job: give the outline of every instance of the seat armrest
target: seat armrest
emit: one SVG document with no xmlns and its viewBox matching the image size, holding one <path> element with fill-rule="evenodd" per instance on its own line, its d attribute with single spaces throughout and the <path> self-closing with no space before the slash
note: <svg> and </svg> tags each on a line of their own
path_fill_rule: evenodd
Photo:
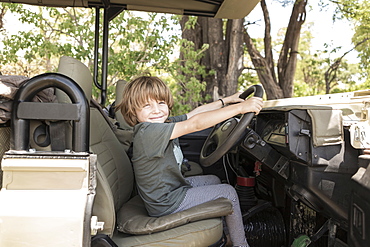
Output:
<svg viewBox="0 0 370 247">
<path fill-rule="evenodd" d="M 136 235 L 152 233 L 162 231 L 186 224 L 187 223 L 197 221 L 204 219 L 213 218 L 229 215 L 233 212 L 231 201 L 225 198 L 221 198 L 207 202 L 180 212 L 160 217 L 149 217 L 143 202 L 139 196 L 136 196 L 126 203 L 119 211 L 117 215 L 117 229 L 122 232 Z"/>
</svg>

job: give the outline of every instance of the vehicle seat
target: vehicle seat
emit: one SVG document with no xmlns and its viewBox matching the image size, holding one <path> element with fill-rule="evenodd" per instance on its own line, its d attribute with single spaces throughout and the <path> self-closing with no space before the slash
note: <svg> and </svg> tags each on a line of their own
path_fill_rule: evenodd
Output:
<svg viewBox="0 0 370 247">
<path fill-rule="evenodd" d="M 110 126 L 98 108 L 91 108 L 90 115 L 90 150 L 97 155 L 98 165 L 96 194 L 92 214 L 98 216 L 98 220 L 105 223 L 103 231 L 99 232 L 110 236 L 118 246 L 209 246 L 221 240 L 223 236 L 223 228 L 221 216 L 229 215 L 232 211 L 232 206 L 229 200 L 222 198 L 193 208 L 182 212 L 161 217 L 149 217 L 141 200 L 136 194 L 134 188 L 134 176 L 132 166 L 127 154 L 123 150 L 123 145 L 119 142 Z M 85 90 L 85 94 L 89 98 L 93 82 L 91 74 L 82 80 L 75 77 L 89 69 L 77 60 L 67 57 L 61 57 L 59 71 L 75 80 L 78 84 L 85 83 L 87 85 L 79 85 Z"/>
</svg>

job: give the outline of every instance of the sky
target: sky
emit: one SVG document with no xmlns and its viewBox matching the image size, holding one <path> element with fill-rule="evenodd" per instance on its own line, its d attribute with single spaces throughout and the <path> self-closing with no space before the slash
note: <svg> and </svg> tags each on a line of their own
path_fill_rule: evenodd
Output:
<svg viewBox="0 0 370 247">
<path fill-rule="evenodd" d="M 312 41 L 312 50 L 324 50 L 324 43 L 331 44 L 333 48 L 335 47 L 342 46 L 343 48 L 338 52 L 338 56 L 342 55 L 353 47 L 351 40 L 353 34 L 353 30 L 350 23 L 344 20 L 337 21 L 333 22 L 332 18 L 334 11 L 334 7 L 330 6 L 325 9 L 320 11 L 318 4 L 319 0 L 311 0 L 307 2 L 312 5 L 312 11 L 310 7 L 305 8 L 308 10 L 307 14 L 306 23 L 313 22 L 313 27 L 311 30 L 314 38 Z M 270 13 L 272 26 L 272 36 L 276 35 L 279 30 L 280 29 L 287 26 L 288 24 L 292 8 L 291 4 L 284 8 L 277 0 L 271 0 L 267 1 L 268 7 Z M 250 33 L 253 38 L 262 38 L 264 34 L 262 11 L 258 4 L 255 9 L 248 15 L 247 20 L 253 21 L 260 20 L 257 25 L 249 26 Z M 20 30 L 24 30 L 28 28 L 27 26 L 17 21 L 14 16 L 10 16 L 6 16 L 7 22 L 5 27 L 9 34 L 15 34 Z M 353 51 L 344 57 L 350 61 L 357 62 L 357 52 Z"/>
</svg>

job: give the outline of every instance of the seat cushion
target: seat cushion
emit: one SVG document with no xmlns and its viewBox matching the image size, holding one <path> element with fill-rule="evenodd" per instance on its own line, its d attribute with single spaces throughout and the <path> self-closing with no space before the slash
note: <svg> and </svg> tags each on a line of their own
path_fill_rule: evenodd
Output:
<svg viewBox="0 0 370 247">
<path fill-rule="evenodd" d="M 167 247 L 192 246 L 209 246 L 217 242 L 222 239 L 223 233 L 223 222 L 221 218 L 211 218 L 213 219 L 208 219 L 194 222 L 170 229 L 169 230 L 145 235 L 137 235 L 131 236 L 120 232 L 116 232 L 113 236 L 113 241 L 119 246 L 131 247 L 134 246 Z"/>
<path fill-rule="evenodd" d="M 193 176 L 201 175 L 203 174 L 203 170 L 201 166 L 199 164 L 195 162 L 189 161 L 188 163 L 190 166 L 190 170 L 184 172 L 184 176 L 186 177 Z"/>
<path fill-rule="evenodd" d="M 177 213 L 172 214 L 160 217 L 149 217 L 143 202 L 139 196 L 136 196 L 124 205 L 119 211 L 117 217 L 117 229 L 122 232 L 136 235 L 141 234 L 146 234 L 158 232 L 173 228 L 191 222 L 199 221 L 199 220 L 225 216 L 232 213 L 232 204 L 227 198 L 220 198 Z"/>
</svg>

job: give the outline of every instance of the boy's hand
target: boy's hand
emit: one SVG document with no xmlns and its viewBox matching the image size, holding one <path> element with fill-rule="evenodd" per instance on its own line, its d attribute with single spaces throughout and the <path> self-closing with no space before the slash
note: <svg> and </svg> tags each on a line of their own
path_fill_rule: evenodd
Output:
<svg viewBox="0 0 370 247">
<path fill-rule="evenodd" d="M 239 104 L 241 108 L 241 114 L 247 113 L 250 112 L 254 112 L 256 115 L 259 114 L 259 113 L 263 107 L 263 102 L 262 98 L 258 97 L 253 97 L 249 98 L 243 102 Z"/>
<path fill-rule="evenodd" d="M 242 99 L 238 97 L 242 94 L 242 92 L 238 92 L 230 96 L 223 98 L 223 100 L 225 103 L 226 104 L 239 103 L 245 101 Z"/>
</svg>

